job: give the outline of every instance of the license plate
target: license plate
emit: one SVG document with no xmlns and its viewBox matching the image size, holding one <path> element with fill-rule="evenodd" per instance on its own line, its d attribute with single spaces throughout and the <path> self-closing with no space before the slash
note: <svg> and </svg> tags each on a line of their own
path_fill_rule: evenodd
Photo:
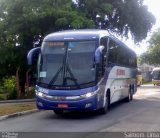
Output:
<svg viewBox="0 0 160 138">
<path fill-rule="evenodd" d="M 68 108 L 68 105 L 66 104 L 58 104 L 58 108 Z"/>
</svg>

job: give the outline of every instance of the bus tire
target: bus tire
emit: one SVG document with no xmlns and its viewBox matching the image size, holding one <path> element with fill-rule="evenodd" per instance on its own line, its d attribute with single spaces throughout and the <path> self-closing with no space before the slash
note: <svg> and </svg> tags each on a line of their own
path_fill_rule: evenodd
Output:
<svg viewBox="0 0 160 138">
<path fill-rule="evenodd" d="M 63 114 L 63 110 L 53 110 L 55 114 L 59 115 Z"/>
<path fill-rule="evenodd" d="M 129 88 L 128 97 L 127 95 L 126 102 L 129 102 L 133 100 L 133 88 Z"/>
<path fill-rule="evenodd" d="M 102 114 L 106 114 L 108 110 L 109 106 L 109 96 L 107 94 L 106 99 L 105 106 L 99 110 L 99 113 Z"/>
</svg>

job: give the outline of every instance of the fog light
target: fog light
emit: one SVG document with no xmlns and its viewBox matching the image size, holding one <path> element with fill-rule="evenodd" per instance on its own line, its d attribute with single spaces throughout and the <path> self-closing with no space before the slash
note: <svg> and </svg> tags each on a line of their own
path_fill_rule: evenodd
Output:
<svg viewBox="0 0 160 138">
<path fill-rule="evenodd" d="M 40 102 L 37 102 L 38 106 L 44 107 L 42 106 L 44 105 Z"/>
<path fill-rule="evenodd" d="M 92 105 L 93 104 L 89 103 L 85 105 L 85 108 L 88 108 L 92 106 Z"/>
</svg>

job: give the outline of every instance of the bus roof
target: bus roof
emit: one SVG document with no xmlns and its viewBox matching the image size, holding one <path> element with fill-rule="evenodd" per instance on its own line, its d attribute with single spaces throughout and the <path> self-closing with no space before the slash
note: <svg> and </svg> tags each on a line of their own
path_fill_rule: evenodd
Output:
<svg viewBox="0 0 160 138">
<path fill-rule="evenodd" d="M 97 40 L 102 37 L 107 36 L 111 38 L 116 42 L 121 45 L 126 47 L 127 49 L 131 51 L 136 55 L 134 51 L 132 50 L 122 42 L 113 35 L 108 32 L 107 30 L 95 29 L 80 29 L 78 30 L 68 30 L 56 32 L 52 33 L 48 35 L 44 38 L 44 41 L 63 41 L 68 40 L 72 41 L 77 40 Z"/>
<path fill-rule="evenodd" d="M 70 40 L 79 40 L 94 39 L 92 40 L 98 39 L 103 36 L 110 36 L 110 35 L 107 30 L 91 29 L 83 29 L 79 30 L 69 30 L 63 31 L 52 33 L 48 35 L 44 38 L 44 41 L 55 41 Z"/>
</svg>

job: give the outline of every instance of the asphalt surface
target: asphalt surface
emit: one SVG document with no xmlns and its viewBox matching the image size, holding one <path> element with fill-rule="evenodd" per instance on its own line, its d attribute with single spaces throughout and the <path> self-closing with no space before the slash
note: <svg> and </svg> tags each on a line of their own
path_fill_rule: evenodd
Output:
<svg viewBox="0 0 160 138">
<path fill-rule="evenodd" d="M 147 85 L 138 88 L 138 92 L 134 95 L 134 99 L 131 103 L 126 103 L 123 101 L 117 103 L 111 106 L 111 107 L 106 115 L 100 115 L 94 112 L 89 113 L 71 112 L 67 112 L 63 114 L 65 115 L 60 116 L 56 115 L 51 111 L 45 111 L 33 113 L 28 115 L 22 116 L 15 118 L 11 118 L 6 120 L 0 121 L 0 131 L 3 132 L 123 132 L 127 131 L 134 132 L 134 131 L 141 132 L 145 132 L 149 131 L 154 132 L 160 132 L 160 86 Z"/>
</svg>

